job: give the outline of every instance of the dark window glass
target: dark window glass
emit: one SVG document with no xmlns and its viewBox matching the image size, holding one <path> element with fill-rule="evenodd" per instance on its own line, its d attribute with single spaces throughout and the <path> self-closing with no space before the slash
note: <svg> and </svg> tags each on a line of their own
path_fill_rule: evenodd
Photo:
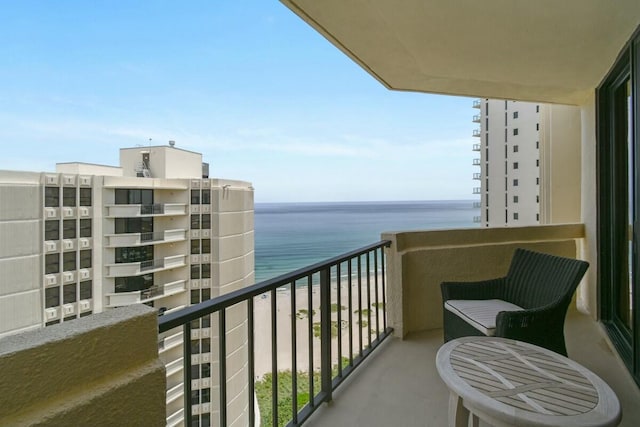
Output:
<svg viewBox="0 0 640 427">
<path fill-rule="evenodd" d="M 210 339 L 208 338 L 203 338 L 201 342 L 201 352 L 204 353 L 209 353 L 211 348 Z"/>
<path fill-rule="evenodd" d="M 92 264 L 92 252 L 89 248 L 89 250 L 81 250 L 80 253 L 80 268 L 91 268 Z"/>
<path fill-rule="evenodd" d="M 59 254 L 55 253 L 53 254 L 47 254 L 45 257 L 45 274 L 52 274 L 59 273 Z"/>
<path fill-rule="evenodd" d="M 60 203 L 59 196 L 60 198 L 59 192 L 59 188 L 57 187 L 45 187 L 45 206 L 48 207 L 59 207 Z"/>
<path fill-rule="evenodd" d="M 191 366 L 191 379 L 199 379 L 200 377 L 200 365 L 198 364 L 196 364 Z"/>
<path fill-rule="evenodd" d="M 191 404 L 194 405 L 195 405 L 199 404 L 199 391 L 197 390 L 192 390 L 191 393 Z M 197 416 L 195 417 L 195 420 L 197 420 Z"/>
<path fill-rule="evenodd" d="M 191 290 L 190 295 L 190 300 L 191 304 L 198 304 L 200 301 L 200 293 L 198 289 L 194 289 L 196 290 Z"/>
<path fill-rule="evenodd" d="M 79 205 L 82 206 L 92 206 L 92 189 L 90 188 L 80 188 L 79 191 Z"/>
<path fill-rule="evenodd" d="M 198 239 L 194 240 L 191 240 L 191 254 L 199 254 L 200 252 L 200 240 L 196 240 Z"/>
<path fill-rule="evenodd" d="M 201 415 L 201 418 L 200 427 L 211 427 L 210 414 L 211 413 L 205 413 Z"/>
<path fill-rule="evenodd" d="M 153 260 L 154 254 L 154 246 L 140 246 L 138 247 L 128 247 L 116 248 L 115 253 L 115 259 L 116 263 L 127 263 L 147 261 Z"/>
<path fill-rule="evenodd" d="M 154 285 L 154 274 L 146 274 L 141 276 L 122 277 L 116 278 L 115 283 L 115 288 L 116 292 L 127 292 L 142 291 L 147 289 Z"/>
<path fill-rule="evenodd" d="M 210 299 L 211 297 L 211 290 L 208 288 L 203 288 L 201 292 L 201 301 L 205 301 Z"/>
<path fill-rule="evenodd" d="M 199 354 L 200 352 L 200 341 L 198 340 L 191 340 L 191 353 L 194 354 Z"/>
<path fill-rule="evenodd" d="M 92 298 L 92 282 L 93 281 L 90 280 L 86 281 L 80 282 L 80 298 L 81 300 L 90 299 Z"/>
<path fill-rule="evenodd" d="M 191 190 L 191 204 L 200 204 L 200 190 Z"/>
<path fill-rule="evenodd" d="M 193 264 L 195 265 L 191 265 L 191 276 L 190 274 L 191 279 L 199 279 L 200 277 L 200 269 L 198 264 Z"/>
<path fill-rule="evenodd" d="M 116 189 L 115 192 L 115 203 L 118 204 L 128 204 L 128 190 L 124 189 Z"/>
<path fill-rule="evenodd" d="M 75 219 L 72 219 L 68 220 L 64 220 L 63 223 L 63 238 L 68 239 L 76 238 L 76 221 Z"/>
<path fill-rule="evenodd" d="M 153 190 L 147 189 L 115 189 L 115 203 L 118 204 L 153 205 Z"/>
<path fill-rule="evenodd" d="M 518 179 L 514 179 L 513 182 L 513 186 L 518 186 L 519 184 Z"/>
<path fill-rule="evenodd" d="M 202 378 L 208 378 L 211 376 L 210 367 L 210 363 L 205 363 L 201 365 L 202 367 L 202 372 L 201 370 L 202 376 Z"/>
<path fill-rule="evenodd" d="M 50 288 L 45 288 L 45 308 L 55 307 L 60 305 L 60 291 L 59 287 L 54 287 Z"/>
<path fill-rule="evenodd" d="M 64 304 L 76 302 L 77 298 L 76 285 L 74 282 L 74 284 L 70 284 L 64 285 L 63 292 L 63 302 Z"/>
<path fill-rule="evenodd" d="M 201 278 L 205 279 L 211 277 L 210 266 L 210 264 L 202 264 L 201 274 Z"/>
<path fill-rule="evenodd" d="M 138 233 L 153 232 L 153 217 L 143 217 L 141 218 L 116 218 L 115 225 L 115 230 L 116 234 L 131 233 Z"/>
<path fill-rule="evenodd" d="M 191 321 L 191 329 L 199 329 L 200 327 L 200 322 L 198 319 L 196 320 Z"/>
<path fill-rule="evenodd" d="M 45 240 L 59 240 L 59 221 L 57 220 L 49 220 L 45 221 Z"/>
<path fill-rule="evenodd" d="M 202 190 L 202 204 L 210 204 L 210 190 Z"/>
<path fill-rule="evenodd" d="M 513 135 L 515 135 L 513 136 L 518 135 L 519 131 L 518 133 L 518 128 L 514 128 L 513 131 Z"/>
<path fill-rule="evenodd" d="M 71 251 L 73 252 L 67 252 L 63 254 L 63 271 L 72 271 L 77 269 L 77 264 L 76 260 L 77 260 L 75 251 Z"/>
<path fill-rule="evenodd" d="M 201 244 L 202 250 L 200 251 L 204 254 L 208 254 L 211 253 L 210 240 L 211 239 L 202 239 Z"/>
<path fill-rule="evenodd" d="M 202 326 L 203 328 L 207 328 L 210 327 L 211 319 L 212 318 L 208 315 L 202 317 Z"/>
<path fill-rule="evenodd" d="M 208 388 L 201 390 L 201 403 L 209 403 L 210 401 L 210 389 Z"/>
<path fill-rule="evenodd" d="M 202 215 L 201 228 L 204 229 L 209 229 L 211 226 L 211 218 L 210 214 L 204 214 Z"/>
<path fill-rule="evenodd" d="M 77 191 L 75 187 L 64 187 L 63 190 L 63 206 L 68 207 L 75 207 L 77 203 L 76 204 L 76 199 Z"/>
<path fill-rule="evenodd" d="M 200 216 L 197 214 L 192 214 L 191 217 L 191 229 L 200 229 Z"/>
<path fill-rule="evenodd" d="M 92 235 L 92 220 L 90 219 L 80 219 L 79 222 L 80 229 L 79 232 L 79 237 L 91 237 Z"/>
</svg>

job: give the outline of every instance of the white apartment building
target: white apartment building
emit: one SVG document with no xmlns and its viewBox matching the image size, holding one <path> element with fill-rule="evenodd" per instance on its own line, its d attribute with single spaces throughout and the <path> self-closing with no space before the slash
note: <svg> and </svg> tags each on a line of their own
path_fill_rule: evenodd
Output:
<svg viewBox="0 0 640 427">
<path fill-rule="evenodd" d="M 473 131 L 473 136 L 479 138 L 481 142 L 473 144 L 473 150 L 481 155 L 472 162 L 480 168 L 472 177 L 480 183 L 472 191 L 481 196 L 474 206 L 480 208 L 480 215 L 473 219 L 484 227 L 521 226 L 556 223 L 572 219 L 580 205 L 580 198 L 553 187 L 550 178 L 555 167 L 556 176 L 565 166 L 568 171 L 574 170 L 576 160 L 562 155 L 562 150 L 572 147 L 580 137 L 580 117 L 575 108 L 546 104 L 490 99 L 478 99 L 473 102 L 473 107 L 479 110 L 472 120 L 481 127 Z M 569 202 L 575 197 L 576 206 L 567 213 L 566 203 L 553 203 L 560 197 Z M 551 164 L 552 152 L 555 164 Z M 570 163 L 563 165 L 563 159 Z"/>
<path fill-rule="evenodd" d="M 141 303 L 157 308 L 160 315 L 254 284 L 253 188 L 246 182 L 208 178 L 208 165 L 202 162 L 201 154 L 171 146 L 154 146 L 120 149 L 120 167 L 78 163 L 57 164 L 55 173 L 0 171 L 0 336 L 61 323 L 119 306 Z M 217 320 L 205 318 L 191 325 L 192 379 L 191 402 L 195 419 L 203 426 L 214 425 L 217 418 L 217 386 L 212 378 L 217 370 Z M 167 372 L 167 425 L 182 425 L 184 400 L 183 389 L 182 329 L 159 336 L 159 351 Z M 231 420 L 237 419 L 239 426 L 248 401 L 245 379 L 243 388 L 226 388 L 238 391 L 228 396 Z M 246 339 L 227 337 L 228 352 L 246 349 Z M 238 325 L 246 321 L 246 315 L 231 308 L 227 312 Z M 235 374 L 246 379 L 246 366 L 241 366 Z M 229 381 L 235 378 L 231 371 Z"/>
</svg>

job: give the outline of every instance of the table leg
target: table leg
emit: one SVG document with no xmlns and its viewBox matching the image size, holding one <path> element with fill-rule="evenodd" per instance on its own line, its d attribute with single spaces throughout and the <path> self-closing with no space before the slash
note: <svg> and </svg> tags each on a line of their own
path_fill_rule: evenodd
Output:
<svg viewBox="0 0 640 427">
<path fill-rule="evenodd" d="M 458 395 L 451 391 L 449 402 L 449 427 L 468 427 L 469 412 L 463 405 L 463 401 Z"/>
</svg>

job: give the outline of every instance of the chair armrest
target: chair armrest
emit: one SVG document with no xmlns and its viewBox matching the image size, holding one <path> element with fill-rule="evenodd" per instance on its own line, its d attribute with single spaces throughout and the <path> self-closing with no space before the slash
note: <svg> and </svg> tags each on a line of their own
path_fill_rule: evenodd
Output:
<svg viewBox="0 0 640 427">
<path fill-rule="evenodd" d="M 503 299 L 503 292 L 505 284 L 505 278 L 498 278 L 489 280 L 473 282 L 441 282 L 441 289 L 443 301 L 454 299 L 465 300 Z"/>
</svg>

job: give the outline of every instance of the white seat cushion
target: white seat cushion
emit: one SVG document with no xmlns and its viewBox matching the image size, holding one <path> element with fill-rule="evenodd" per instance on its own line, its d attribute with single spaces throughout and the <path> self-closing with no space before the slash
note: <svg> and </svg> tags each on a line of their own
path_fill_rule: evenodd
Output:
<svg viewBox="0 0 640 427">
<path fill-rule="evenodd" d="M 523 310 L 523 308 L 505 301 L 496 299 L 488 300 L 447 300 L 444 305 L 445 309 L 455 314 L 475 328 L 487 336 L 495 336 L 496 320 L 497 314 L 502 311 L 518 311 Z"/>
</svg>

